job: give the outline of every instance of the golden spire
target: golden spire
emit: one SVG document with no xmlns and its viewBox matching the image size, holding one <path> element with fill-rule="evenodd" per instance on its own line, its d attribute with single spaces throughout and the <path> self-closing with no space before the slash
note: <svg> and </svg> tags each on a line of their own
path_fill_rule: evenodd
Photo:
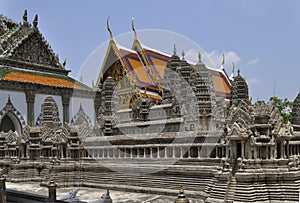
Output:
<svg viewBox="0 0 300 203">
<path fill-rule="evenodd" d="M 110 15 L 107 19 L 107 29 L 110 34 L 110 38 L 112 41 L 113 37 L 111 30 L 109 26 L 109 23 Z"/>
<path fill-rule="evenodd" d="M 232 75 L 234 75 L 235 67 L 234 68 L 234 63 L 232 61 Z"/>
<path fill-rule="evenodd" d="M 134 33 L 136 39 L 137 37 L 137 35 L 134 24 L 134 16 L 132 16 L 132 30 Z"/>
<path fill-rule="evenodd" d="M 223 52 L 222 57 L 222 63 L 220 64 L 224 65 L 225 63 L 225 56 Z"/>
</svg>

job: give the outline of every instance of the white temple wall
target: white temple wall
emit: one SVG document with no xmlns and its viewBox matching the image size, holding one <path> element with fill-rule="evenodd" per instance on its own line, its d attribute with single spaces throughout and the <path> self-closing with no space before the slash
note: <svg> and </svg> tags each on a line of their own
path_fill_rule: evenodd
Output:
<svg viewBox="0 0 300 203">
<path fill-rule="evenodd" d="M 70 123 L 72 119 L 75 116 L 79 109 L 81 103 L 81 105 L 85 113 L 90 119 L 93 125 L 94 125 L 94 104 L 93 99 L 82 98 L 76 97 L 72 97 L 70 100 L 69 113 Z"/>
<path fill-rule="evenodd" d="M 37 119 L 41 112 L 41 106 L 46 98 L 46 97 L 50 96 L 54 99 L 58 106 L 59 116 L 60 122 L 63 123 L 63 112 L 62 101 L 61 96 L 48 95 L 42 94 L 36 94 L 35 98 L 34 111 L 34 121 L 36 124 Z"/>
<path fill-rule="evenodd" d="M 4 108 L 8 100 L 8 96 L 10 96 L 11 100 L 11 101 L 14 106 L 22 115 L 27 125 L 27 106 L 26 102 L 25 93 L 21 92 L 11 91 L 0 90 L 0 110 Z"/>
</svg>

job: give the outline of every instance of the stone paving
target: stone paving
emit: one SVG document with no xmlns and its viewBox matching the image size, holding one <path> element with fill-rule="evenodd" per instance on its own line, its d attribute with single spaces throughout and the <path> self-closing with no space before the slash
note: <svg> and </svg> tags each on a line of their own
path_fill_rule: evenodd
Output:
<svg viewBox="0 0 300 203">
<path fill-rule="evenodd" d="M 114 203 L 173 203 L 176 197 L 161 195 L 148 194 L 136 193 L 116 191 L 110 191 L 111 198 L 112 198 Z M 14 183 L 6 182 L 6 189 L 13 189 L 21 191 L 31 192 L 37 194 L 48 195 L 48 189 L 40 186 L 39 183 Z M 80 189 L 77 195 L 77 198 L 83 201 L 92 201 L 100 198 L 101 194 L 106 191 L 102 189 L 90 188 L 80 188 Z M 73 189 L 73 187 L 67 188 L 57 188 L 57 196 L 67 194 L 69 190 Z M 190 203 L 202 203 L 202 200 L 190 199 Z"/>
</svg>

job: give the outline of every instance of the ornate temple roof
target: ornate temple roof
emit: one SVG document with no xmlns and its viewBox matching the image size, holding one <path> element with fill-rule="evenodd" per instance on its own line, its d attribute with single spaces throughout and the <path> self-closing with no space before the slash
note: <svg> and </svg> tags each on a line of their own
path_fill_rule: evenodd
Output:
<svg viewBox="0 0 300 203">
<path fill-rule="evenodd" d="M 32 24 L 27 21 L 27 11 L 25 10 L 23 17 L 23 22 L 17 23 L 9 19 L 2 15 L 0 15 L 0 81 L 9 81 L 18 82 L 22 84 L 35 84 L 53 87 L 74 88 L 80 90 L 92 90 L 89 87 L 68 76 L 70 70 L 66 70 L 65 66 L 66 64 L 66 60 L 60 63 L 58 54 L 55 54 L 51 47 L 38 28 L 38 17 L 36 14 Z"/>
<path fill-rule="evenodd" d="M 107 27 L 110 34 L 110 42 L 107 49 L 106 55 L 102 64 L 101 70 L 99 74 L 96 86 L 98 86 L 102 82 L 110 75 L 116 75 L 115 80 L 118 84 L 120 78 L 127 73 L 119 73 L 124 67 L 126 72 L 130 74 L 131 83 L 140 90 L 146 90 L 148 96 L 157 101 L 157 97 L 153 97 L 153 95 L 158 95 L 159 99 L 162 91 L 161 84 L 162 86 L 166 67 L 172 56 L 171 55 L 142 44 L 138 38 L 137 34 L 135 31 L 134 24 L 132 21 L 132 29 L 134 33 L 134 40 L 131 48 L 124 47 L 115 42 L 107 21 Z M 224 68 L 218 69 L 214 69 L 207 67 L 212 77 L 214 90 L 217 97 L 224 97 L 229 102 L 230 97 L 231 81 L 225 72 Z M 177 56 L 178 63 L 192 69 L 195 68 L 195 64 L 183 61 Z"/>
</svg>

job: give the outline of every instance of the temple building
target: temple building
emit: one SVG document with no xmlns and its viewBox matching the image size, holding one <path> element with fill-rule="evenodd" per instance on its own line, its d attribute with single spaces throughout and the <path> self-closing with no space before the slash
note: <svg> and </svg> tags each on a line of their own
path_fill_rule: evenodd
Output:
<svg viewBox="0 0 300 203">
<path fill-rule="evenodd" d="M 253 202 L 260 201 L 298 201 L 300 138 L 300 96 L 298 95 L 294 102 L 292 123 L 284 123 L 281 114 L 274 103 L 252 106 L 249 96 L 248 85 L 240 70 L 236 76 L 228 77 L 223 66 L 224 58 L 220 69 L 206 67 L 199 52 L 198 63 L 193 64 L 186 61 L 184 52 L 179 57 L 175 45 L 172 55 L 167 54 L 144 45 L 139 39 L 132 19 L 132 29 L 134 36 L 131 49 L 117 43 L 107 22 L 109 42 L 103 63 L 99 69 L 97 83 L 90 87 L 68 76 L 70 70 L 66 69 L 66 60 L 60 62 L 59 56 L 54 52 L 38 28 L 38 15 L 34 17 L 33 23 L 29 23 L 25 10 L 22 22 L 17 23 L 0 14 L 0 110 L 0 167 L 4 168 L 7 180 L 16 182 L 33 181 L 46 182 L 50 175 L 54 176 L 59 187 L 75 186 L 119 189 L 123 191 L 135 191 L 159 194 L 177 194 L 177 189 L 183 185 L 186 193 L 181 190 L 176 202 L 190 202 L 184 197 L 198 198 L 206 202 L 231 201 Z"/>
</svg>

